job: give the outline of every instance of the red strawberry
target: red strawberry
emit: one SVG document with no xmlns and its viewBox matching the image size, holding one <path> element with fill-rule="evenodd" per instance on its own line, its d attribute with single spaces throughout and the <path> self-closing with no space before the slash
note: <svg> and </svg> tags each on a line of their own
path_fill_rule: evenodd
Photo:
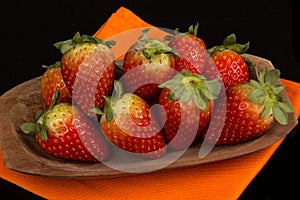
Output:
<svg viewBox="0 0 300 200">
<path fill-rule="evenodd" d="M 249 73 L 248 64 L 240 54 L 241 54 L 247 51 L 249 47 L 249 42 L 243 45 L 236 43 L 236 38 L 233 33 L 225 38 L 222 45 L 214 47 L 208 50 L 210 57 L 208 57 L 204 73 L 205 77 L 208 79 L 220 78 L 224 85 L 226 89 L 227 89 L 239 83 L 249 82 Z"/>
<path fill-rule="evenodd" d="M 114 56 L 109 46 L 114 44 L 114 41 L 104 41 L 94 37 L 86 35 L 81 35 L 77 32 L 72 39 L 60 42 L 54 44 L 54 46 L 61 50 L 62 55 L 61 62 L 61 72 L 68 89 L 72 93 L 72 97 L 75 102 L 83 111 L 85 113 L 92 117 L 95 114 L 91 110 L 95 107 L 103 108 L 105 104 L 104 96 L 110 95 L 112 88 L 114 77 L 114 71 L 115 67 L 114 62 Z"/>
<path fill-rule="evenodd" d="M 204 69 L 204 67 L 206 60 L 206 46 L 204 41 L 200 38 L 197 35 L 198 24 L 196 24 L 194 28 L 194 26 L 190 26 L 188 32 L 182 33 L 178 33 L 176 29 L 175 33 L 175 37 L 171 37 L 170 41 L 168 45 L 176 51 L 178 55 L 176 56 L 175 57 L 175 69 L 180 72 L 183 70 L 188 70 L 192 72 L 192 73 L 196 73 L 201 74 Z"/>
<path fill-rule="evenodd" d="M 45 105 L 46 108 L 49 108 L 51 104 L 52 100 L 52 98 L 56 90 L 58 90 L 60 94 L 59 98 L 56 103 L 65 102 L 71 102 L 72 98 L 70 93 L 62 77 L 60 65 L 59 61 L 49 66 L 42 65 L 46 70 L 42 76 L 41 78 L 40 87 L 41 92 Z"/>
<path fill-rule="evenodd" d="M 182 150 L 190 146 L 194 140 L 198 137 L 201 132 L 210 120 L 213 101 L 219 93 L 220 87 L 218 80 L 206 81 L 203 76 L 196 74 L 193 75 L 192 72 L 184 70 L 176 75 L 172 79 L 159 86 L 163 88 L 160 94 L 159 100 L 159 104 L 163 106 L 165 112 L 161 112 L 160 115 L 163 118 L 167 117 L 164 126 L 164 133 L 171 148 L 178 150 Z"/>
<path fill-rule="evenodd" d="M 162 157 L 166 152 L 166 143 L 158 123 L 154 117 L 147 102 L 135 94 L 118 92 L 116 96 L 111 98 L 107 97 L 107 104 L 101 117 L 100 122 L 100 126 L 108 139 L 116 146 L 135 155 L 141 156 L 153 159 Z M 115 82 L 115 88 L 121 88 L 120 82 Z M 122 91 L 117 89 L 114 91 Z"/>
<path fill-rule="evenodd" d="M 37 124 L 33 123 L 23 123 L 20 128 L 26 133 L 34 134 L 37 143 L 43 151 L 53 156 L 69 160 L 74 160 L 88 162 L 98 162 L 107 159 L 109 156 L 109 147 L 107 142 L 99 129 L 94 123 L 87 118 L 73 105 L 69 103 L 58 103 L 46 110 L 38 119 Z"/>
<path fill-rule="evenodd" d="M 258 81 L 254 80 L 253 79 L 246 83 L 240 83 L 230 88 L 226 92 L 226 96 L 227 100 L 226 105 L 226 115 L 223 128 L 218 126 L 218 124 L 214 125 L 214 122 L 212 125 L 210 134 L 204 134 L 205 140 L 217 145 L 232 144 L 240 143 L 251 140 L 260 136 L 270 129 L 275 119 L 278 122 L 283 125 L 288 123 L 288 119 L 287 112 L 293 112 L 293 109 L 287 104 L 280 101 L 280 96 L 277 95 L 284 89 L 284 85 L 276 84 L 281 72 L 277 69 L 271 70 L 268 73 L 266 68 L 259 73 L 257 71 L 257 77 Z"/>
<path fill-rule="evenodd" d="M 174 73 L 174 63 L 173 50 L 161 41 L 157 39 L 153 38 L 149 38 L 146 34 L 149 29 L 147 29 L 142 32 L 142 36 L 126 53 L 124 57 L 123 67 L 123 71 L 124 75 L 120 81 L 123 83 L 127 92 L 134 93 L 138 95 L 144 99 L 149 99 L 159 93 L 160 89 L 157 86 L 172 77 Z"/>
</svg>

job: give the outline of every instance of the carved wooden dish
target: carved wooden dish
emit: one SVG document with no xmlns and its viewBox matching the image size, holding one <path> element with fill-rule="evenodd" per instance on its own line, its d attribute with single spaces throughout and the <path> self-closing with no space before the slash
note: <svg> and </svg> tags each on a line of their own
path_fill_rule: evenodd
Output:
<svg viewBox="0 0 300 200">
<path fill-rule="evenodd" d="M 87 163 L 68 161 L 52 157 L 44 153 L 36 144 L 33 136 L 23 134 L 19 128 L 22 123 L 26 121 L 34 121 L 34 117 L 37 110 L 42 108 L 42 101 L 39 90 L 40 77 L 36 77 L 13 88 L 1 96 L 0 101 L 0 114 L 1 118 L 0 125 L 0 139 L 3 159 L 6 167 L 10 169 L 25 173 L 37 175 L 54 177 L 75 178 L 111 177 L 127 175 L 131 173 L 123 172 L 109 167 L 101 163 Z M 193 144 L 180 158 L 171 164 L 159 170 L 178 169 L 184 167 L 204 164 L 236 157 L 254 152 L 264 148 L 274 143 L 288 134 L 296 125 L 298 121 L 294 113 L 289 113 L 289 123 L 285 126 L 275 123 L 269 131 L 262 136 L 251 141 L 240 144 L 225 146 L 216 146 L 204 157 L 200 159 L 198 155 L 201 142 Z M 245 54 L 250 60 L 257 65 L 260 69 L 266 66 L 270 69 L 274 68 L 271 62 L 263 58 L 247 54 Z M 156 162 L 144 160 L 139 160 L 139 166 L 155 164 Z M 284 102 L 291 104 L 285 91 L 284 90 L 280 95 L 283 97 Z M 165 156 L 172 156 L 172 151 Z"/>
</svg>

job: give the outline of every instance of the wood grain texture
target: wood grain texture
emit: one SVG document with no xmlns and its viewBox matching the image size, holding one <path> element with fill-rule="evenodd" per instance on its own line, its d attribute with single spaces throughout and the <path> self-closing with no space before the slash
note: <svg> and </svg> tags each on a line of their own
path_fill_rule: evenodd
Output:
<svg viewBox="0 0 300 200">
<path fill-rule="evenodd" d="M 23 134 L 19 127 L 23 122 L 30 121 L 34 121 L 35 114 L 38 110 L 43 108 L 42 100 L 39 89 L 41 77 L 37 77 L 21 84 L 8 91 L 0 97 L 0 139 L 3 159 L 6 167 L 10 169 L 29 174 L 54 177 L 75 178 L 89 178 L 110 177 L 130 175 L 131 174 L 116 170 L 111 168 L 101 163 L 85 163 L 74 161 L 69 161 L 53 157 L 43 152 L 35 142 L 34 137 Z M 224 146 L 215 146 L 208 155 L 200 159 L 198 156 L 202 141 L 199 141 L 194 144 L 176 161 L 160 170 L 178 169 L 184 167 L 203 164 L 232 158 L 254 152 L 264 148 L 274 143 L 288 134 L 296 125 L 298 121 L 294 113 L 289 113 L 289 121 L 288 125 L 283 126 L 275 122 L 270 130 L 262 136 L 251 141 L 245 142 L 240 144 Z M 136 167 L 137 162 L 139 167 L 148 166 L 155 166 L 159 164 L 160 160 L 145 160 L 126 157 L 122 158 L 122 153 L 116 150 L 112 156 L 124 159 L 132 159 L 133 167 Z M 270 69 L 275 68 L 270 61 L 254 55 L 244 54 L 248 59 L 257 65 L 259 69 L 266 66 Z M 284 90 L 280 95 L 283 97 L 284 102 L 291 104 L 285 91 Z M 164 159 L 172 158 L 174 152 L 168 152 Z"/>
</svg>

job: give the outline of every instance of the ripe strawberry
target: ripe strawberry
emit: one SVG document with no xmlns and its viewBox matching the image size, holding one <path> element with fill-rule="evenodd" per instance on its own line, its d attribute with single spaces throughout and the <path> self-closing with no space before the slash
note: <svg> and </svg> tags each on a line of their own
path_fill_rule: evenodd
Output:
<svg viewBox="0 0 300 200">
<path fill-rule="evenodd" d="M 101 117 L 100 122 L 100 126 L 103 132 L 110 141 L 116 146 L 135 155 L 153 159 L 162 157 L 166 152 L 166 143 L 158 123 L 154 117 L 147 102 L 134 93 L 122 93 L 121 84 L 116 81 L 115 86 L 117 92 L 117 96 L 107 97 L 107 104 Z"/>
<path fill-rule="evenodd" d="M 204 72 L 205 77 L 210 80 L 210 79 L 219 78 L 223 83 L 226 89 L 227 89 L 239 83 L 249 82 L 249 71 L 247 62 L 243 58 L 240 54 L 245 53 L 249 48 L 249 42 L 243 45 L 236 43 L 236 37 L 233 33 L 225 38 L 222 45 L 214 47 L 208 50 L 210 57 L 207 58 L 207 60 Z"/>
<path fill-rule="evenodd" d="M 190 26 L 188 32 L 182 33 L 178 33 L 177 29 L 176 31 L 175 29 L 175 36 L 166 39 L 170 40 L 170 41 L 168 45 L 176 51 L 178 55 L 176 56 L 175 57 L 175 69 L 180 72 L 183 70 L 188 70 L 192 72 L 192 73 L 196 73 L 201 74 L 204 69 L 204 67 L 206 60 L 206 45 L 204 41 L 199 37 L 197 36 L 198 24 L 194 25 L 196 26 Z"/>
<path fill-rule="evenodd" d="M 244 83 L 240 83 L 230 88 L 226 92 L 226 96 L 227 100 L 226 105 L 226 115 L 223 128 L 212 123 L 211 131 L 210 134 L 205 133 L 203 135 L 207 141 L 217 145 L 232 144 L 240 143 L 251 140 L 260 136 L 270 129 L 275 120 L 282 125 L 288 124 L 288 118 L 287 113 L 294 111 L 288 104 L 283 103 L 278 95 L 284 88 L 284 86 L 280 84 L 276 84 L 276 82 L 279 78 L 281 72 L 277 69 L 271 70 L 268 73 L 266 68 L 260 72 L 256 72 L 258 81 L 251 79 L 250 82 Z"/>
<path fill-rule="evenodd" d="M 109 95 L 112 89 L 114 77 L 114 71 L 115 67 L 114 60 L 114 56 L 110 48 L 110 45 L 114 45 L 114 41 L 104 41 L 94 37 L 86 35 L 80 36 L 79 32 L 77 32 L 72 39 L 55 43 L 54 46 L 61 50 L 62 55 L 61 62 L 61 72 L 68 89 L 72 93 L 72 97 L 75 102 L 83 111 L 85 113 L 92 117 L 95 114 L 91 110 L 95 107 L 103 108 L 105 104 L 104 96 Z"/>
<path fill-rule="evenodd" d="M 52 100 L 52 98 L 56 90 L 58 90 L 60 95 L 58 101 L 57 99 L 57 103 L 64 102 L 68 102 L 70 103 L 72 99 L 71 95 L 62 77 L 60 65 L 59 61 L 49 66 L 42 65 L 46 70 L 42 76 L 41 78 L 40 87 L 41 92 L 45 105 L 46 108 L 49 108 L 51 104 Z"/>
<path fill-rule="evenodd" d="M 30 134 L 34 134 L 37 143 L 43 151 L 53 156 L 69 160 L 74 160 L 88 162 L 98 162 L 107 159 L 109 155 L 109 147 L 107 142 L 101 132 L 93 122 L 81 113 L 79 109 L 75 106 L 69 103 L 57 103 L 59 104 L 54 104 L 39 117 L 36 123 L 26 122 L 21 125 L 21 130 L 26 133 Z"/>
<path fill-rule="evenodd" d="M 160 90 L 157 86 L 172 77 L 174 73 L 174 64 L 175 64 L 173 55 L 174 51 L 163 42 L 157 39 L 153 38 L 149 38 L 146 34 L 149 29 L 145 29 L 142 33 L 142 37 L 127 51 L 124 57 L 123 67 L 123 71 L 124 75 L 120 81 L 122 82 L 127 92 L 134 93 L 138 95 L 144 99 L 149 99 L 159 93 Z"/>
<path fill-rule="evenodd" d="M 175 75 L 173 79 L 172 79 L 159 86 L 163 88 L 159 97 L 159 104 L 163 106 L 165 112 L 159 112 L 163 120 L 166 116 L 166 121 L 164 125 L 164 133 L 166 136 L 167 141 L 172 149 L 178 150 L 182 150 L 190 146 L 195 139 L 196 139 L 207 124 L 209 123 L 213 104 L 213 100 L 217 97 L 220 89 L 220 85 L 217 79 L 209 81 L 206 81 L 203 76 L 196 74 L 193 75 L 190 71 L 185 70 Z"/>
</svg>

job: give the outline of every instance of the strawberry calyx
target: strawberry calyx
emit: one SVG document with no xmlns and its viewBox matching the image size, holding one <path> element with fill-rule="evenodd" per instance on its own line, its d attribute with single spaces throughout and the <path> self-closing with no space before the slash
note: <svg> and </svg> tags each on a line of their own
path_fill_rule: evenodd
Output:
<svg viewBox="0 0 300 200">
<path fill-rule="evenodd" d="M 287 113 L 294 112 L 292 107 L 288 104 L 284 103 L 278 94 L 285 88 L 284 85 L 276 83 L 280 76 L 280 70 L 276 69 L 271 69 L 273 70 L 268 71 L 266 67 L 260 71 L 255 67 L 257 80 L 251 79 L 250 83 L 254 88 L 250 93 L 248 97 L 252 102 L 259 104 L 264 104 L 264 108 L 261 114 L 261 117 L 264 117 L 271 113 L 273 114 L 276 121 L 285 126 L 288 122 L 288 117 Z"/>
<path fill-rule="evenodd" d="M 120 99 L 122 95 L 124 92 L 122 85 L 119 81 L 115 80 L 114 81 L 114 88 L 112 96 L 104 96 L 106 103 L 102 111 L 100 108 L 96 107 L 92 111 L 98 115 L 102 115 L 105 114 L 106 119 L 109 123 L 113 118 L 114 116 L 113 105 L 115 105 L 118 99 Z"/>
<path fill-rule="evenodd" d="M 28 122 L 22 123 L 20 127 L 22 131 L 26 134 L 34 135 L 35 134 L 40 134 L 41 141 L 42 140 L 47 140 L 48 138 L 46 130 L 47 128 L 45 125 L 45 118 L 48 112 L 49 113 L 51 111 L 56 104 L 57 101 L 59 97 L 59 92 L 57 89 L 53 95 L 52 101 L 50 106 L 46 111 L 42 111 L 40 110 L 36 113 L 36 117 L 35 115 L 37 121 L 36 123 Z"/>
<path fill-rule="evenodd" d="M 207 53 L 210 55 L 212 55 L 214 52 L 221 51 L 228 49 L 229 49 L 239 54 L 241 54 L 247 52 L 250 46 L 250 42 L 248 41 L 247 43 L 243 44 L 237 43 L 236 36 L 235 34 L 230 34 L 223 40 L 223 44 L 221 45 L 217 45 L 209 49 L 207 49 Z"/>
<path fill-rule="evenodd" d="M 206 80 L 205 77 L 199 74 L 192 74 L 192 72 L 188 70 L 183 70 L 182 72 L 177 74 L 171 79 L 158 86 L 161 88 L 167 88 L 171 90 L 171 91 L 167 97 L 173 100 L 179 100 L 182 102 L 187 102 L 192 99 L 200 110 L 207 110 L 209 100 L 215 100 L 219 94 L 221 87 L 220 82 L 216 79 L 210 80 Z"/>
<path fill-rule="evenodd" d="M 42 65 L 43 68 L 47 69 L 56 68 L 60 68 L 61 66 L 61 62 L 60 61 L 56 61 L 54 64 L 48 65 Z"/>
<path fill-rule="evenodd" d="M 195 36 L 197 36 L 197 33 L 199 25 L 198 22 L 197 22 L 195 26 L 192 25 L 189 27 L 187 32 L 184 33 L 186 34 L 191 34 Z"/>
<path fill-rule="evenodd" d="M 139 38 L 137 42 L 134 46 L 134 49 L 138 51 L 141 50 L 143 54 L 145 57 L 146 58 L 150 60 L 152 57 L 161 54 L 175 54 L 176 56 L 176 53 L 172 48 L 167 45 L 162 41 L 158 39 L 154 38 L 149 38 L 147 34 L 147 32 L 151 29 L 147 28 L 142 31 L 142 35 Z"/>
<path fill-rule="evenodd" d="M 198 22 L 194 25 L 196 26 L 192 25 L 188 28 L 188 31 L 184 32 L 179 32 L 179 28 L 174 29 L 174 31 L 173 35 L 167 35 L 164 37 L 164 41 L 169 41 L 173 39 L 175 37 L 179 35 L 187 35 L 191 34 L 192 35 L 197 36 L 197 33 L 199 25 Z"/>
<path fill-rule="evenodd" d="M 57 42 L 53 44 L 56 48 L 60 50 L 62 54 L 63 54 L 67 52 L 71 49 L 75 47 L 76 44 L 85 43 L 92 43 L 99 44 L 101 43 L 106 45 L 110 48 L 114 45 L 116 44 L 114 40 L 104 40 L 88 35 L 80 35 L 80 33 L 78 32 L 76 32 L 72 39 L 70 39 L 63 41 Z"/>
</svg>

